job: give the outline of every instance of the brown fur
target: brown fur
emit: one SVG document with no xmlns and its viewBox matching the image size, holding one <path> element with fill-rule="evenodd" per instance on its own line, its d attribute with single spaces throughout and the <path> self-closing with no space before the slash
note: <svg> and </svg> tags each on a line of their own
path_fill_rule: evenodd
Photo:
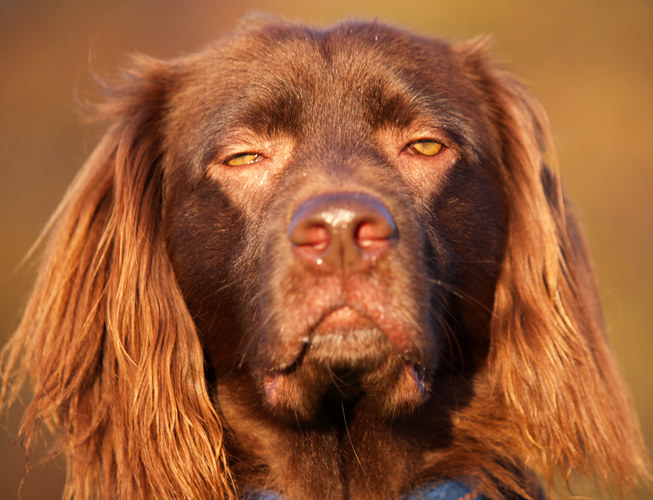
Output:
<svg viewBox="0 0 653 500">
<path fill-rule="evenodd" d="M 199 54 L 165 62 L 139 58 L 99 111 L 110 127 L 49 222 L 41 270 L 21 325 L 4 352 L 3 400 L 10 402 L 29 373 L 35 393 L 20 430 L 27 446 L 43 424 L 52 427 L 69 464 L 65 498 L 229 498 L 260 489 L 275 490 L 292 499 L 396 498 L 420 484 L 448 477 L 460 479 L 492 498 L 537 497 L 536 473 L 549 485 L 557 469 L 566 477 L 575 469 L 626 489 L 649 474 L 640 435 L 606 339 L 589 254 L 563 194 L 543 112 L 520 83 L 488 60 L 484 43 L 450 44 L 374 23 L 344 23 L 324 31 L 273 21 L 250 19 L 247 25 Z M 294 213 L 305 200 L 331 193 L 363 192 L 383 202 L 399 230 L 389 252 L 361 273 L 319 273 L 293 254 L 287 234 Z M 411 154 L 405 146 L 426 135 L 446 145 L 435 158 Z M 262 161 L 238 168 L 225 165 L 230 154 L 262 152 Z M 327 318 L 340 308 L 344 321 Z"/>
</svg>

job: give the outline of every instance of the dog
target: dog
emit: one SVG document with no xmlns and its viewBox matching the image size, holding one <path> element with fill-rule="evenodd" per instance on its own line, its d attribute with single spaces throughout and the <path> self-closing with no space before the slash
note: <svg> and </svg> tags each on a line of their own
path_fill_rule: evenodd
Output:
<svg viewBox="0 0 653 500">
<path fill-rule="evenodd" d="M 54 451 L 67 457 L 66 498 L 282 498 L 287 499 L 544 498 L 556 474 L 586 473 L 625 491 L 649 472 L 637 422 L 607 342 L 590 255 L 561 185 L 545 113 L 521 83 L 491 60 L 485 40 L 451 43 L 375 22 L 349 21 L 321 30 L 255 15 L 219 42 L 196 54 L 167 61 L 138 57 L 96 110 L 108 128 L 45 230 L 41 268 L 22 322 L 3 354 L 3 400 L 9 405 L 28 373 L 35 389 L 20 429 L 26 448 L 44 424 L 56 430 Z"/>
</svg>

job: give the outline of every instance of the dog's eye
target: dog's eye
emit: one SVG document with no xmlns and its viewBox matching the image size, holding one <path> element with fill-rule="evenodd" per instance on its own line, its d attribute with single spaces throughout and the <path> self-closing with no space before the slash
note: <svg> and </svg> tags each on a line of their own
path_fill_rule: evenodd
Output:
<svg viewBox="0 0 653 500">
<path fill-rule="evenodd" d="M 408 147 L 412 152 L 420 155 L 432 157 L 437 155 L 444 149 L 444 145 L 434 140 L 428 139 L 422 139 L 409 144 Z"/>
<path fill-rule="evenodd" d="M 262 155 L 257 153 L 246 152 L 248 153 L 242 153 L 236 154 L 230 157 L 224 162 L 226 165 L 235 167 L 240 166 L 252 164 L 257 162 L 262 159 Z"/>
</svg>

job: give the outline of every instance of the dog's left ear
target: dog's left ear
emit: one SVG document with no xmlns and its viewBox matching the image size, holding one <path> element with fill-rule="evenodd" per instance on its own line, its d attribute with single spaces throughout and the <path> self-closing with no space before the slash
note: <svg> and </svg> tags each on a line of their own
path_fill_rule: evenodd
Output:
<svg viewBox="0 0 653 500">
<path fill-rule="evenodd" d="M 106 103 L 99 107 L 100 118 L 109 123 L 108 130 L 78 175 L 43 234 L 44 250 L 37 282 L 17 332 L 3 352 L 1 404 L 10 398 L 8 388 L 16 393 L 27 373 L 34 384 L 34 398 L 24 414 L 21 432 L 27 447 L 44 423 L 59 436 L 55 453 L 64 452 L 68 461 L 68 479 L 64 496 L 73 498 L 235 498 L 224 449 L 222 427 L 206 386 L 202 347 L 192 319 L 184 301 L 167 254 L 162 227 L 164 116 L 178 77 L 174 64 L 145 59 L 136 63 L 120 85 L 110 89 Z"/>
<path fill-rule="evenodd" d="M 604 327 L 599 297 L 588 250 L 576 219 L 571 212 L 562 190 L 546 117 L 539 105 L 521 83 L 488 60 L 486 42 L 468 42 L 455 47 L 467 74 L 483 97 L 490 120 L 493 124 L 501 156 L 502 179 L 509 220 L 505 255 L 496 290 L 491 331 L 491 349 L 488 364 L 494 390 L 509 412 L 510 418 L 520 430 L 524 444 L 521 460 L 533 466 L 551 482 L 555 470 L 560 467 L 567 478 L 572 469 L 627 488 L 641 479 L 649 480 L 648 463 L 638 424 L 630 405 L 626 390 L 611 353 Z"/>
</svg>

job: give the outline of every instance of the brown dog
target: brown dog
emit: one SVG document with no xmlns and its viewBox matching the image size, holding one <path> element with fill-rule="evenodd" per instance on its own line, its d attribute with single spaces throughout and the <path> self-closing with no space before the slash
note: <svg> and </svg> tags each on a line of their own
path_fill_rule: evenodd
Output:
<svg viewBox="0 0 653 500">
<path fill-rule="evenodd" d="M 588 472 L 626 487 L 648 473 L 640 436 L 606 340 L 590 261 L 578 227 L 563 197 L 543 113 L 522 86 L 488 60 L 483 43 L 451 44 L 374 23 L 346 23 L 322 30 L 252 18 L 247 25 L 203 52 L 168 62 L 139 59 L 99 112 L 110 126 L 50 223 L 41 271 L 22 324 L 4 354 L 5 392 L 21 385 L 10 377 L 31 374 L 36 392 L 21 429 L 27 444 L 42 424 L 53 425 L 61 438 L 56 447 L 68 457 L 67 498 L 229 498 L 273 492 L 290 499 L 394 499 L 425 485 L 456 481 L 489 498 L 534 498 L 540 495 L 537 476 L 550 483 L 555 470 Z"/>
</svg>

